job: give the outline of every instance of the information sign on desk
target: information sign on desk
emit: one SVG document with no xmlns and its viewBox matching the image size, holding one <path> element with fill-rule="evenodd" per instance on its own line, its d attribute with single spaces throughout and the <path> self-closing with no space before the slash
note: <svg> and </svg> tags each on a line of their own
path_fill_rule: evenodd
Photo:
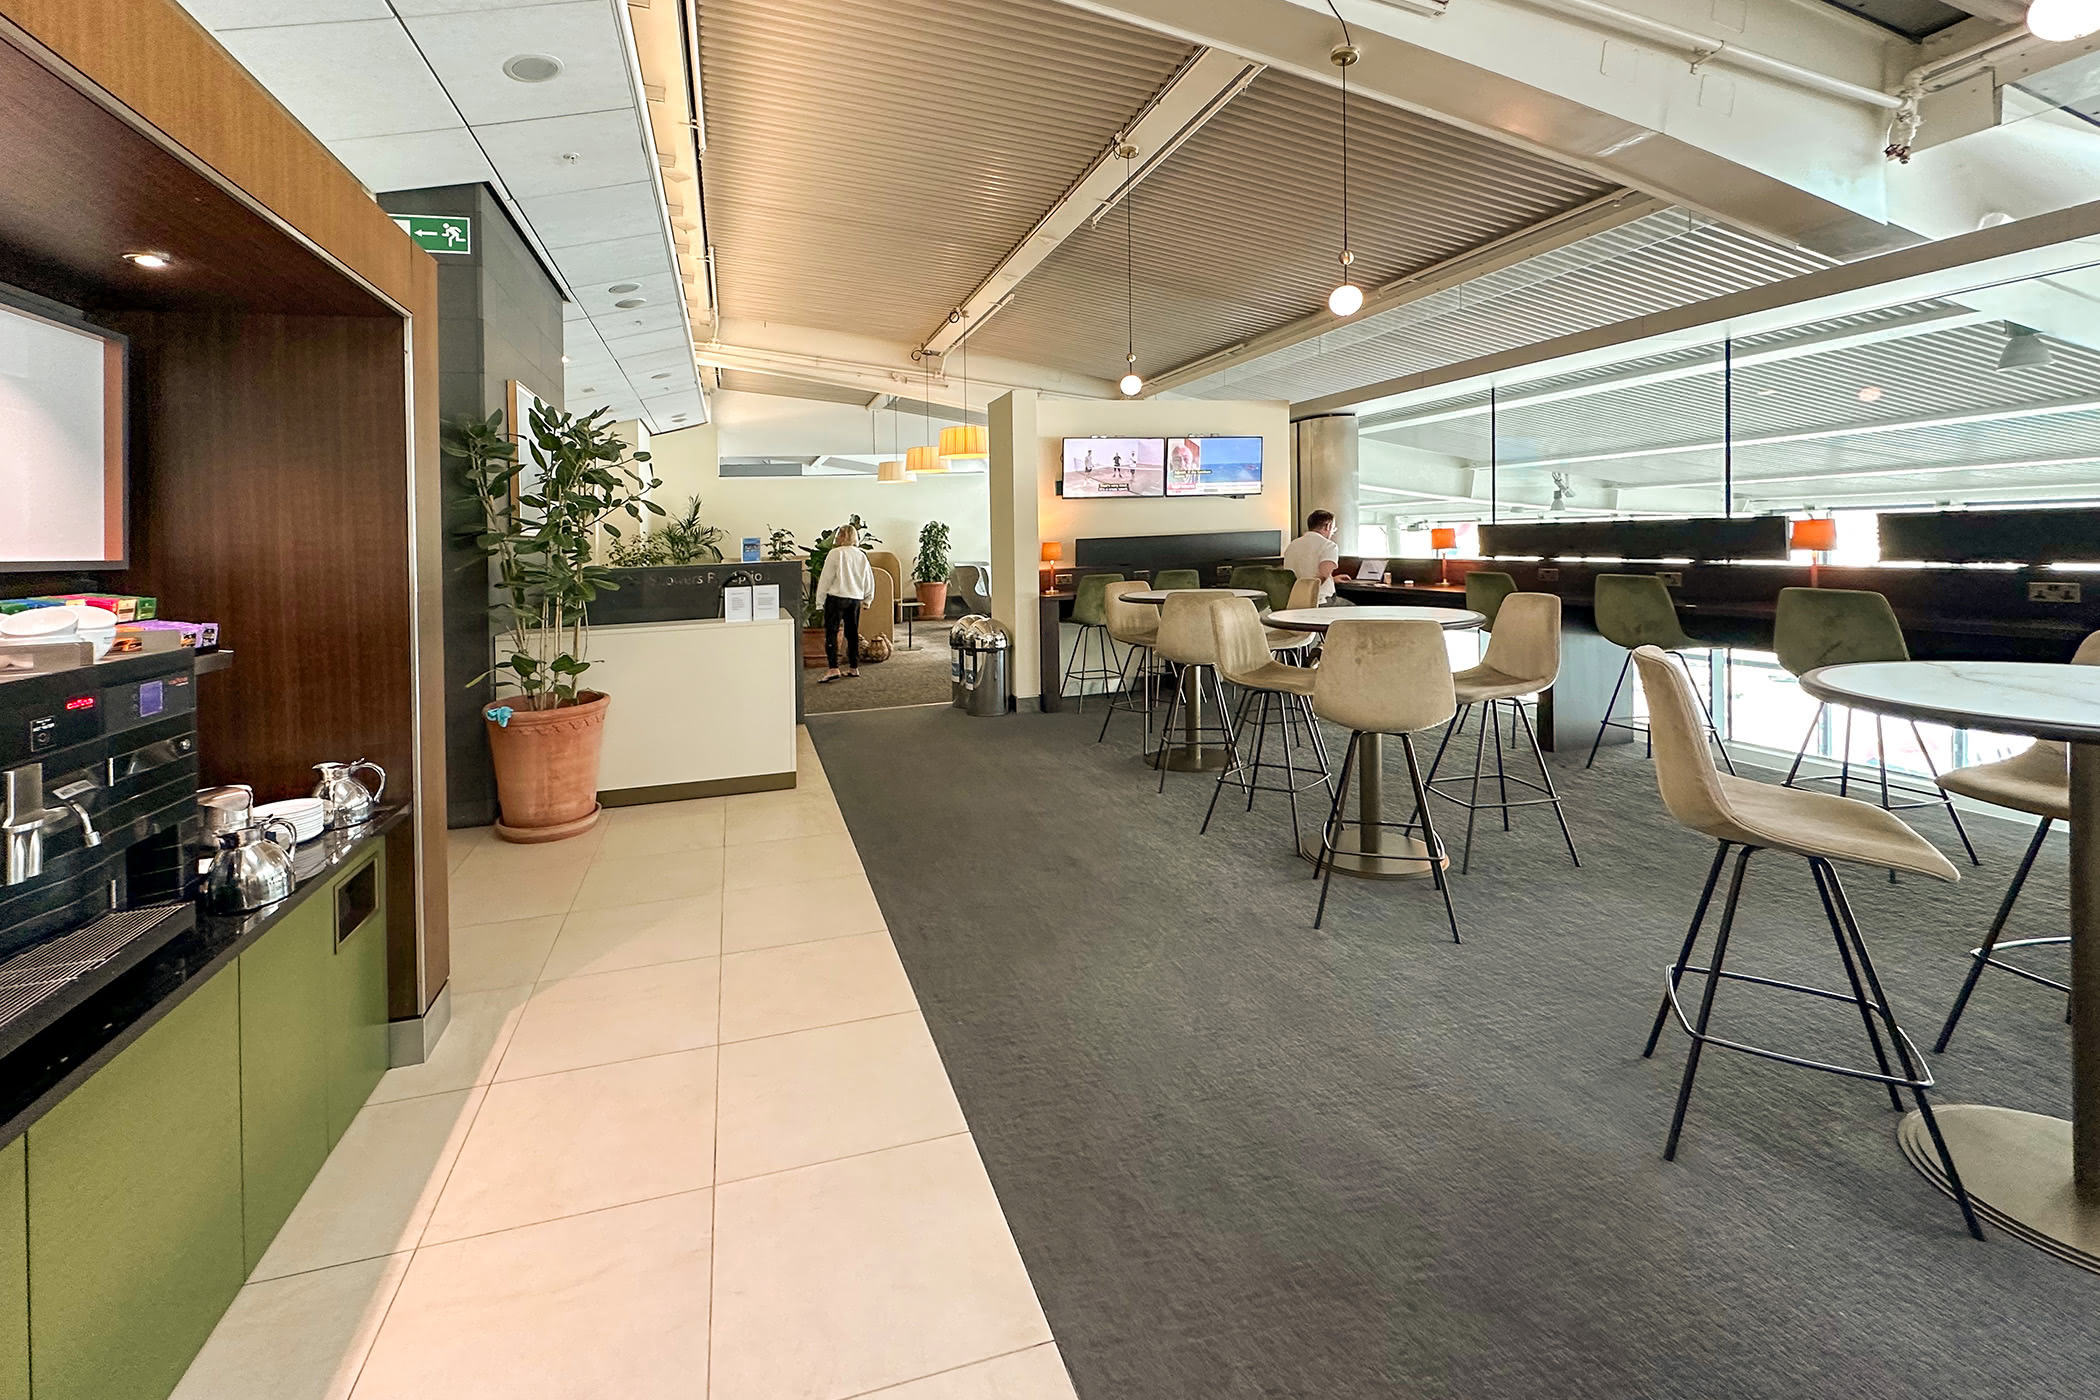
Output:
<svg viewBox="0 0 2100 1400">
<path fill-rule="evenodd" d="M 754 589 L 750 586 L 730 586 L 723 590 L 724 620 L 728 622 L 748 622 L 754 619 Z"/>
<path fill-rule="evenodd" d="M 780 584 L 757 584 L 752 588 L 753 600 L 753 619 L 759 621 L 777 620 L 780 615 Z"/>
</svg>

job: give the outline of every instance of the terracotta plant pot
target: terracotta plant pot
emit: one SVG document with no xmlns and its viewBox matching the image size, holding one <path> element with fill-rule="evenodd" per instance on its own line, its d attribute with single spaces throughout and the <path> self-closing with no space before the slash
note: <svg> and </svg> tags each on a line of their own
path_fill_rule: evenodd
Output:
<svg viewBox="0 0 2100 1400">
<path fill-rule="evenodd" d="M 545 710 L 513 709 L 506 726 L 485 718 L 502 815 L 494 830 L 502 840 L 523 843 L 558 841 L 590 830 L 601 812 L 596 793 L 609 696 L 584 690 L 575 705 Z"/>
<path fill-rule="evenodd" d="M 946 609 L 948 585 L 943 581 L 934 583 L 920 582 L 916 584 L 916 593 L 920 606 L 919 621 L 938 621 L 944 618 Z"/>
</svg>

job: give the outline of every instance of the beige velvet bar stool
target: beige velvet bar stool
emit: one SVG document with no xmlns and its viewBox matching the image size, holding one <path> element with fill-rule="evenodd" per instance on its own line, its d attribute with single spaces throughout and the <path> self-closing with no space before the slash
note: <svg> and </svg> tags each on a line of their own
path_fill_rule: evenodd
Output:
<svg viewBox="0 0 2100 1400">
<path fill-rule="evenodd" d="M 1715 767 L 1691 687 L 1657 647 L 1641 647 L 1633 653 L 1648 700 L 1658 786 L 1665 806 L 1678 822 L 1717 841 L 1717 850 L 1682 947 L 1667 972 L 1664 995 L 1643 1054 L 1652 1057 L 1666 1021 L 1673 1015 L 1691 1040 L 1663 1156 L 1674 1161 L 1703 1048 L 1711 1045 L 1782 1063 L 1882 1084 L 1896 1110 L 1902 1109 L 1901 1089 L 1911 1091 L 1971 1235 L 1983 1235 L 1925 1093 L 1936 1081 L 1897 1020 L 1835 868 L 1838 861 L 1954 881 L 1960 874 L 1942 854 L 1889 811 L 1849 798 L 1766 784 L 1722 773 Z M 1850 991 L 1846 992 L 1725 970 L 1748 863 L 1761 850 L 1807 859 Z M 1723 981 L 1741 981 L 1856 1006 L 1879 1069 L 1836 1064 L 1714 1035 L 1710 1029 L 1717 990 Z M 1737 852 L 1707 965 L 1690 962 L 1730 850 Z M 1679 994 L 1686 974 L 1705 978 L 1696 1017 L 1687 1016 Z"/>
<path fill-rule="evenodd" d="M 1126 594 L 1148 590 L 1150 585 L 1141 581 L 1119 581 L 1108 584 L 1102 592 L 1102 607 L 1108 636 L 1125 650 L 1118 674 L 1118 691 L 1111 699 L 1096 743 L 1105 741 L 1110 722 L 1117 712 L 1142 714 L 1144 725 L 1141 753 L 1152 753 L 1151 722 L 1156 702 L 1158 668 L 1154 654 L 1161 615 L 1158 607 L 1121 601 Z"/>
<path fill-rule="evenodd" d="M 1360 761 L 1382 762 L 1382 744 L 1370 741 L 1374 736 L 1395 735 L 1401 740 L 1415 802 L 1415 818 L 1406 823 L 1381 821 L 1377 826 L 1413 839 L 1382 859 L 1425 864 L 1442 899 L 1453 942 L 1460 941 L 1447 875 L 1448 855 L 1436 830 L 1412 735 L 1448 723 L 1455 714 L 1456 700 L 1442 628 L 1432 621 L 1343 618 L 1328 627 L 1320 664 L 1313 669 L 1315 714 L 1351 732 L 1315 871 L 1323 878 L 1314 927 L 1321 927 L 1333 875 L 1338 836 L 1344 827 L 1348 789 Z"/>
<path fill-rule="evenodd" d="M 1500 599 L 1498 623 L 1482 663 L 1453 676 L 1458 711 L 1446 729 L 1426 782 L 1430 793 L 1467 809 L 1467 823 L 1460 870 L 1468 871 L 1478 812 L 1485 808 L 1500 809 L 1504 831 L 1511 830 L 1511 809 L 1531 805 L 1550 805 L 1558 821 L 1573 863 L 1581 865 L 1561 803 L 1523 701 L 1551 688 L 1558 676 L 1561 652 L 1561 599 L 1555 595 L 1519 591 Z M 1469 788 L 1463 797 L 1456 791 L 1467 779 L 1437 777 L 1444 754 L 1478 707 L 1476 754 Z M 1522 729 L 1538 770 L 1538 781 L 1506 772 L 1499 708 L 1506 705 L 1511 712 L 1510 727 Z M 1482 771 L 1490 734 L 1494 740 L 1496 800 L 1481 801 Z M 1512 799 L 1508 789 L 1512 783 L 1539 795 Z"/>
<path fill-rule="evenodd" d="M 1288 664 L 1306 665 L 1317 648 L 1318 634 L 1292 629 L 1264 627 L 1268 650 Z M 1314 579 L 1294 580 L 1287 597 L 1287 609 L 1311 608 L 1317 605 L 1318 581 Z"/>
<path fill-rule="evenodd" d="M 1231 763 L 1220 771 L 1199 835 L 1207 832 L 1228 778 L 1240 783 L 1247 796 L 1247 811 L 1252 812 L 1257 792 L 1284 792 L 1289 798 L 1293 831 L 1292 850 L 1302 849 L 1297 793 L 1316 787 L 1333 787 L 1326 749 L 1310 704 L 1318 668 L 1283 664 L 1271 653 L 1257 610 L 1249 600 L 1227 596 L 1214 601 L 1210 614 L 1218 670 L 1223 679 L 1242 690 L 1239 712 L 1232 729 Z M 1271 725 L 1281 730 L 1282 762 L 1264 758 Z M 1264 767 L 1280 774 L 1276 786 L 1261 783 Z M 1312 760 L 1312 766 L 1302 768 L 1296 759 L 1299 745 Z"/>
<path fill-rule="evenodd" d="M 1993 967 L 2068 994 L 2069 985 L 1996 957 L 2002 949 L 2069 945 L 2068 936 L 2049 936 L 2002 941 L 2004 928 L 2053 824 L 2071 820 L 2067 746 L 2059 742 L 2042 740 L 2008 759 L 1962 767 L 1940 776 L 1937 783 L 1943 790 L 2041 818 L 1982 944 L 1970 952 L 1971 965 L 1936 1042 L 1935 1052 L 1944 1052 L 1984 968 Z M 2073 659 L 2073 664 L 2100 665 L 2100 631 L 2085 637 Z"/>
<path fill-rule="evenodd" d="M 1200 732 L 1212 733 L 1229 749 L 1232 737 L 1230 715 L 1219 676 L 1210 611 L 1215 602 L 1237 596 L 1225 590 L 1192 588 L 1175 591 L 1158 609 L 1160 617 L 1154 649 L 1157 658 L 1174 666 L 1180 679 L 1170 686 L 1162 730 L 1163 738 L 1154 760 L 1160 774 L 1158 791 L 1163 792 L 1169 766 L 1166 760 L 1177 714 L 1186 702 L 1184 687 L 1200 696 L 1207 688 L 1216 718 L 1215 725 L 1202 725 Z"/>
</svg>

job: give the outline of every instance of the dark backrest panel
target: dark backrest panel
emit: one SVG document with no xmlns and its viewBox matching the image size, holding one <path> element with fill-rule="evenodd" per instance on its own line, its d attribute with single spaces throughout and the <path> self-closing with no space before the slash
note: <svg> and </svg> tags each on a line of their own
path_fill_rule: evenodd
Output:
<svg viewBox="0 0 2100 1400">
<path fill-rule="evenodd" d="M 1150 570 L 1175 567 L 1203 567 L 1230 560 L 1270 558 L 1280 554 L 1284 545 L 1281 530 L 1254 530 L 1222 532 L 1124 537 L 1079 538 L 1076 542 L 1074 564 L 1079 567 L 1120 567 Z"/>
<path fill-rule="evenodd" d="M 1881 556 L 1887 560 L 1947 563 L 2014 563 L 2100 562 L 2100 509 L 2027 509 L 1999 511 L 1953 511 L 1911 514 L 1883 513 L 1878 520 Z"/>
<path fill-rule="evenodd" d="M 1760 559 L 1785 560 L 1788 556 L 1789 523 L 1785 516 L 1622 521 L 1580 521 L 1483 524 L 1479 527 L 1482 553 L 1488 556 L 1615 557 L 1630 560 L 1690 559 L 1701 562 Z"/>
</svg>

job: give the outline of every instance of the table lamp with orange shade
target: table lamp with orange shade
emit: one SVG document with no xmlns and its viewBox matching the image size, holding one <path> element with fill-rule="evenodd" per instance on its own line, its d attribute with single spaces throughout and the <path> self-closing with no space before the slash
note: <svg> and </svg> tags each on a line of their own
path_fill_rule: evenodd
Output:
<svg viewBox="0 0 2100 1400">
<path fill-rule="evenodd" d="M 1041 593 L 1055 592 L 1057 567 L 1063 557 L 1062 543 L 1058 541 L 1043 541 L 1041 545 L 1040 557 L 1042 562 L 1039 584 Z"/>
<path fill-rule="evenodd" d="M 1457 548 L 1457 530 L 1452 527 L 1433 527 L 1430 532 L 1432 549 L 1439 556 L 1439 583 L 1446 582 L 1445 568 L 1448 554 Z"/>
<path fill-rule="evenodd" d="M 1805 518 L 1791 521 L 1789 544 L 1791 549 L 1812 551 L 1810 587 L 1818 586 L 1818 574 L 1823 555 L 1837 546 L 1836 521 L 1831 518 Z"/>
</svg>

